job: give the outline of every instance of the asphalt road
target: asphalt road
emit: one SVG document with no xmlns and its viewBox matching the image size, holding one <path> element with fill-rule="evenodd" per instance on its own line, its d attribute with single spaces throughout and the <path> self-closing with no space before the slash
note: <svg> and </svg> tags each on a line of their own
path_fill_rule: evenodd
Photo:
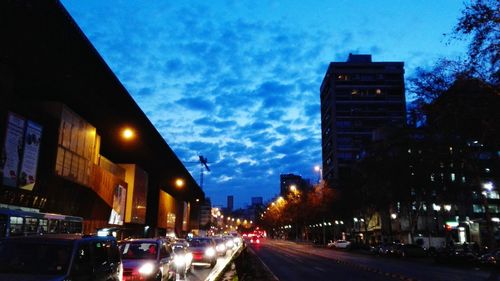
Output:
<svg viewBox="0 0 500 281">
<path fill-rule="evenodd" d="M 443 281 L 464 281 L 499 280 L 497 272 L 491 272 L 474 268 L 464 269 L 437 265 L 430 261 L 406 260 L 373 256 L 344 251 L 340 251 L 314 247 L 310 245 L 298 244 L 292 242 L 277 240 L 264 240 L 261 244 L 250 247 L 280 281 L 311 280 L 317 281 L 326 280 L 430 280 Z"/>
<path fill-rule="evenodd" d="M 227 251 L 226 256 L 218 257 L 217 262 L 213 269 L 208 266 L 210 265 L 199 265 L 193 266 L 191 272 L 187 274 L 184 280 L 189 281 L 210 281 L 214 279 L 217 275 L 227 264 L 231 259 L 231 257 L 236 250 Z M 176 280 L 182 280 L 178 275 Z"/>
</svg>

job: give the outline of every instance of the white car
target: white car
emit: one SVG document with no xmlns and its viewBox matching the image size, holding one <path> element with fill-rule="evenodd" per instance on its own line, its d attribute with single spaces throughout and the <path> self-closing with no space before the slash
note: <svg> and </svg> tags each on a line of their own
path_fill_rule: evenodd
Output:
<svg viewBox="0 0 500 281">
<path fill-rule="evenodd" d="M 350 248 L 351 242 L 344 240 L 337 240 L 333 242 L 333 247 L 341 249 L 346 249 Z"/>
</svg>

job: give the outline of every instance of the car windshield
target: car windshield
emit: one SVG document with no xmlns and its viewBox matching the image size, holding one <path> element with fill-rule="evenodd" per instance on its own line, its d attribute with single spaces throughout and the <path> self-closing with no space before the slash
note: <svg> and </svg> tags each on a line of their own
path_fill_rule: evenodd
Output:
<svg viewBox="0 0 500 281">
<path fill-rule="evenodd" d="M 178 246 L 174 246 L 172 249 L 173 249 L 174 254 L 179 255 L 181 255 L 185 254 L 185 249 L 182 247 Z"/>
<path fill-rule="evenodd" d="M 146 242 L 128 242 L 120 244 L 120 251 L 123 259 L 157 259 L 158 247 L 156 243 Z"/>
<path fill-rule="evenodd" d="M 34 243 L 30 241 L 5 240 L 0 242 L 0 273 L 21 274 L 48 275 L 61 275 L 67 273 L 72 251 L 72 244 L 68 242 L 66 243 L 46 243 L 48 242 Z"/>
<path fill-rule="evenodd" d="M 190 242 L 190 246 L 193 247 L 203 247 L 210 246 L 211 244 L 211 240 L 207 239 L 194 239 Z"/>
</svg>

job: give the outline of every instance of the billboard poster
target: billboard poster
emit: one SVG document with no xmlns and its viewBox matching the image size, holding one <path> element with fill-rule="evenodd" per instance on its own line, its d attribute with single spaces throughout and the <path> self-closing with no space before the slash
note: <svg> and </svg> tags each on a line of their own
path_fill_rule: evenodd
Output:
<svg viewBox="0 0 500 281">
<path fill-rule="evenodd" d="M 108 224 L 123 225 L 125 214 L 126 196 L 126 192 L 127 194 L 126 188 L 120 185 L 116 185 L 113 197 L 113 205 L 111 213 Z"/>
<path fill-rule="evenodd" d="M 39 124 L 29 121 L 27 123 L 24 140 L 24 145 L 23 156 L 21 160 L 21 168 L 19 178 L 19 188 L 27 190 L 32 191 L 35 183 L 36 177 L 37 168 L 40 146 L 41 137 L 42 133 L 42 128 Z"/>
<path fill-rule="evenodd" d="M 7 125 L 3 150 L 2 163 L 2 171 L 3 185 L 13 187 L 17 187 L 17 183 L 19 167 L 23 143 L 23 139 L 26 120 L 18 115 L 9 112 L 8 116 Z"/>
</svg>

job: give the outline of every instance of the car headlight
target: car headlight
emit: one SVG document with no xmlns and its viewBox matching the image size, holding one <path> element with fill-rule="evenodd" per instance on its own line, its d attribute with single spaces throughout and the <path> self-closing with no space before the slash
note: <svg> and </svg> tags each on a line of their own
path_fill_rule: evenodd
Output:
<svg viewBox="0 0 500 281">
<path fill-rule="evenodd" d="M 215 255 L 215 250 L 213 248 L 209 248 L 205 251 L 205 255 L 209 257 L 211 257 Z"/>
<path fill-rule="evenodd" d="M 219 252 L 223 252 L 227 249 L 225 249 L 225 245 L 221 244 L 219 245 L 217 245 L 216 250 Z"/>
<path fill-rule="evenodd" d="M 177 267 L 181 267 L 182 266 L 186 263 L 186 259 L 185 256 L 176 256 L 174 259 L 175 264 Z"/>
<path fill-rule="evenodd" d="M 234 242 L 230 240 L 226 242 L 226 246 L 229 248 L 233 248 L 234 244 Z"/>
<path fill-rule="evenodd" d="M 139 273 L 143 275 L 148 275 L 152 274 L 155 268 L 155 266 L 151 263 L 144 263 L 139 269 Z"/>
</svg>

